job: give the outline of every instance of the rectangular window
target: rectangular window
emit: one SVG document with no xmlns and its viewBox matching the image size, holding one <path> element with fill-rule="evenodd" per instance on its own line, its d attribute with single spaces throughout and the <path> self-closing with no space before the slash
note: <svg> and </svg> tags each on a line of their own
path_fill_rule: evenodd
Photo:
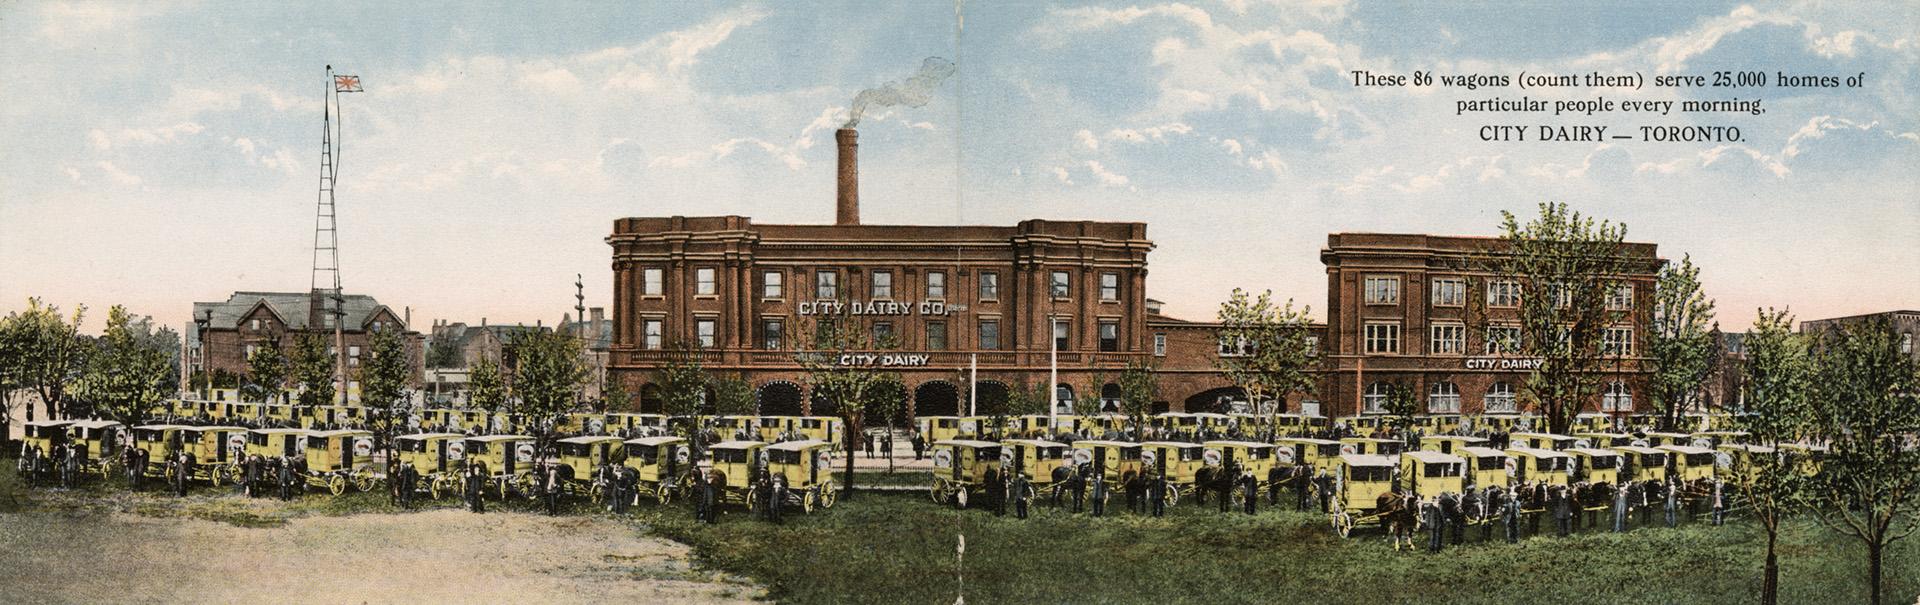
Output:
<svg viewBox="0 0 1920 605">
<path fill-rule="evenodd" d="M 251 329 L 255 331 L 260 330 L 261 323 L 259 319 L 252 319 L 251 322 Z"/>
<path fill-rule="evenodd" d="M 1367 323 L 1364 327 L 1365 352 L 1369 354 L 1394 354 L 1400 352 L 1400 323 Z"/>
<path fill-rule="evenodd" d="M 657 268 L 646 268 L 642 270 L 642 290 L 641 294 L 645 296 L 660 296 L 664 295 L 664 273 L 663 269 Z"/>
<path fill-rule="evenodd" d="M 696 322 L 696 337 L 698 346 L 702 348 L 712 348 L 716 346 L 716 321 L 711 319 L 698 319 Z"/>
<path fill-rule="evenodd" d="M 1909 354 L 1913 353 L 1914 340 L 1914 336 L 1912 332 L 1902 333 L 1901 344 L 1902 353 Z"/>
<path fill-rule="evenodd" d="M 887 347 L 898 345 L 894 340 L 895 333 L 893 323 L 889 321 L 878 321 L 873 323 L 873 335 L 876 346 Z"/>
<path fill-rule="evenodd" d="M 940 351 L 948 349 L 947 338 L 947 324 L 943 321 L 929 321 L 926 325 L 926 346 L 928 350 Z"/>
<path fill-rule="evenodd" d="M 1398 277 L 1385 276 L 1373 277 L 1365 277 L 1364 284 L 1364 303 L 1371 305 L 1390 305 L 1399 303 L 1400 281 Z"/>
<path fill-rule="evenodd" d="M 257 349 L 257 345 L 245 345 L 245 355 L 246 359 L 251 360 L 254 356 Z"/>
<path fill-rule="evenodd" d="M 1233 357 L 1247 355 L 1253 353 L 1253 343 L 1243 337 L 1232 337 L 1223 335 L 1217 341 L 1217 355 L 1221 357 Z"/>
<path fill-rule="evenodd" d="M 815 298 L 822 300 L 833 300 L 838 298 L 838 273 L 833 271 L 817 271 L 816 276 L 816 291 Z"/>
<path fill-rule="evenodd" d="M 763 299 L 781 299 L 784 294 L 784 273 L 780 271 L 764 271 L 762 279 Z"/>
<path fill-rule="evenodd" d="M 1506 382 L 1497 382 L 1490 386 L 1486 393 L 1483 401 L 1486 412 L 1511 413 L 1517 411 L 1517 402 L 1513 386 Z"/>
<path fill-rule="evenodd" d="M 1100 300 L 1117 302 L 1119 299 L 1119 274 L 1113 272 L 1101 273 L 1100 280 Z"/>
<path fill-rule="evenodd" d="M 1611 294 L 1607 300 L 1607 308 L 1610 310 L 1631 310 L 1633 306 L 1634 292 L 1634 286 L 1631 284 L 1620 284 L 1615 286 Z"/>
<path fill-rule="evenodd" d="M 1519 306 L 1521 293 L 1521 288 L 1518 282 L 1507 280 L 1489 282 L 1487 288 L 1487 306 L 1495 308 L 1514 308 Z"/>
<path fill-rule="evenodd" d="M 1553 304 L 1555 308 L 1563 309 L 1570 308 L 1572 304 L 1573 294 L 1573 286 L 1563 283 L 1554 283 L 1549 285 L 1549 292 Z"/>
<path fill-rule="evenodd" d="M 1633 330 L 1629 327 L 1617 327 L 1615 328 L 1607 328 L 1603 336 L 1602 349 L 1604 354 L 1616 356 L 1633 356 Z"/>
<path fill-rule="evenodd" d="M 1118 324 L 1114 322 L 1101 322 L 1098 324 L 1099 346 L 1100 351 L 1105 352 L 1118 352 Z"/>
<path fill-rule="evenodd" d="M 1435 324 L 1431 327 L 1432 335 L 1430 354 L 1456 355 L 1465 353 L 1465 339 L 1466 327 L 1461 324 Z"/>
<path fill-rule="evenodd" d="M 893 275 L 891 271 L 881 271 L 877 270 L 872 272 L 871 277 L 871 287 L 870 298 L 875 299 L 891 299 L 893 291 Z"/>
<path fill-rule="evenodd" d="M 946 273 L 937 271 L 930 271 L 926 273 L 926 298 L 930 300 L 940 300 L 945 298 L 947 284 L 946 277 Z"/>
<path fill-rule="evenodd" d="M 1071 292 L 1070 273 L 1063 271 L 1053 271 L 1050 275 L 1050 293 L 1051 297 L 1058 299 L 1070 298 Z"/>
<path fill-rule="evenodd" d="M 697 268 L 695 272 L 695 294 L 702 296 L 711 296 L 717 294 L 717 287 L 715 281 L 715 270 L 712 268 Z"/>
<path fill-rule="evenodd" d="M 1070 349 L 1069 326 L 1068 322 L 1061 320 L 1055 320 L 1051 323 L 1055 349 L 1063 351 Z"/>
<path fill-rule="evenodd" d="M 979 299 L 982 301 L 994 301 L 998 299 L 998 274 L 993 272 L 984 272 L 979 274 Z"/>
<path fill-rule="evenodd" d="M 1489 326 L 1486 331 L 1486 353 L 1490 355 L 1503 354 L 1515 354 L 1520 352 L 1521 338 L 1521 329 L 1516 326 Z"/>
<path fill-rule="evenodd" d="M 762 321 L 761 329 L 763 348 L 769 350 L 779 350 L 782 346 L 784 335 L 784 321 L 777 319 L 767 319 Z"/>
<path fill-rule="evenodd" d="M 663 321 L 658 319 L 647 319 L 643 321 L 643 348 L 651 350 L 657 350 L 663 348 Z"/>
<path fill-rule="evenodd" d="M 1437 278 L 1432 281 L 1432 299 L 1431 304 L 1438 307 L 1459 307 L 1464 306 L 1466 297 L 1466 283 L 1464 279 L 1458 278 Z"/>
<path fill-rule="evenodd" d="M 356 345 L 351 345 L 349 348 L 349 361 L 348 365 L 351 367 L 357 367 L 360 363 L 360 347 Z"/>
<path fill-rule="evenodd" d="M 999 321 L 995 319 L 981 319 L 979 323 L 979 348 L 983 350 L 1000 350 Z"/>
<path fill-rule="evenodd" d="M 1162 357 L 1166 356 L 1167 346 L 1167 335 L 1163 333 L 1155 333 L 1153 341 L 1153 354 L 1158 357 Z"/>
</svg>

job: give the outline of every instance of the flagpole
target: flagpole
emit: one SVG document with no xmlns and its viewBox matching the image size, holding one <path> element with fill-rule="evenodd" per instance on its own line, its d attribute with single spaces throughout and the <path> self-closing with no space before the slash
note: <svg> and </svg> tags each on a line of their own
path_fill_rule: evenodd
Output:
<svg viewBox="0 0 1920 605">
<path fill-rule="evenodd" d="M 970 354 L 969 406 L 969 412 L 968 416 L 977 416 L 977 354 Z"/>
<path fill-rule="evenodd" d="M 1048 409 L 1049 419 L 1049 427 L 1057 430 L 1058 394 L 1058 354 L 1057 319 L 1054 314 L 1049 313 L 1049 331 L 1047 335 L 1050 345 L 1050 360 L 1049 383 L 1047 387 L 1049 405 Z"/>
</svg>

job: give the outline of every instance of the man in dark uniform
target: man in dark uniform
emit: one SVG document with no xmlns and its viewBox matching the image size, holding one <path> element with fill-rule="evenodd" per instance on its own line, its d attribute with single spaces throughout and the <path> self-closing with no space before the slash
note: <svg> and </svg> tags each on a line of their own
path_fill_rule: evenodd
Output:
<svg viewBox="0 0 1920 605">
<path fill-rule="evenodd" d="M 1132 474 L 1126 480 L 1123 487 L 1127 500 L 1128 512 L 1132 514 L 1139 514 L 1143 512 L 1145 484 L 1142 474 Z"/>
<path fill-rule="evenodd" d="M 1334 481 L 1334 477 L 1323 468 L 1317 471 L 1314 480 L 1314 486 L 1318 495 L 1321 513 L 1325 514 L 1331 512 L 1331 504 Z"/>
<path fill-rule="evenodd" d="M 76 480 L 79 473 L 79 448 L 74 446 L 62 446 L 63 453 L 60 472 L 62 487 L 71 488 Z"/>
<path fill-rule="evenodd" d="M 1666 525 L 1670 528 L 1677 526 L 1678 503 L 1677 493 L 1678 491 L 1676 482 L 1668 482 L 1665 491 L 1665 503 L 1664 508 Z"/>
<path fill-rule="evenodd" d="M 411 509 L 415 490 L 414 481 L 414 468 L 411 463 L 402 461 L 397 473 L 398 498 L 402 508 Z"/>
<path fill-rule="evenodd" d="M 1251 472 L 1243 472 L 1240 481 L 1242 487 L 1244 499 L 1243 506 L 1243 511 L 1247 514 L 1251 515 L 1256 513 L 1258 497 L 1258 483 Z"/>
<path fill-rule="evenodd" d="M 261 459 L 258 454 L 248 456 L 245 462 L 244 473 L 245 481 L 244 492 L 247 497 L 252 498 L 259 496 L 259 485 L 261 478 Z"/>
<path fill-rule="evenodd" d="M 911 435 L 911 443 L 914 453 L 914 460 L 918 461 L 922 459 L 925 448 L 925 442 L 923 437 L 917 431 Z"/>
<path fill-rule="evenodd" d="M 1268 470 L 1266 479 L 1268 483 L 1268 500 L 1270 506 L 1277 506 L 1284 479 L 1286 478 L 1286 472 L 1276 464 Z"/>
<path fill-rule="evenodd" d="M 1423 517 L 1422 523 L 1426 523 L 1429 529 L 1429 542 L 1428 549 L 1430 553 L 1438 553 L 1442 548 L 1446 519 L 1439 507 L 1431 503 L 1416 502 Z"/>
<path fill-rule="evenodd" d="M 701 508 L 705 515 L 705 521 L 710 524 L 716 524 L 718 513 L 716 504 L 717 488 L 712 477 L 708 477 L 700 486 L 700 500 Z"/>
<path fill-rule="evenodd" d="M 1453 545 L 1461 545 L 1464 540 L 1464 531 L 1466 523 L 1465 505 L 1461 497 L 1451 492 L 1441 494 L 1439 501 L 1441 513 L 1445 518 L 1451 531 L 1451 541 Z"/>
<path fill-rule="evenodd" d="M 1507 543 L 1512 544 L 1517 543 L 1519 531 L 1518 516 L 1520 504 L 1515 494 L 1510 494 L 1505 498 L 1503 512 Z"/>
<path fill-rule="evenodd" d="M 129 445 L 123 448 L 122 457 L 123 464 L 126 470 L 129 489 L 138 490 L 139 477 L 145 472 L 141 458 L 141 450 Z"/>
<path fill-rule="evenodd" d="M 186 496 L 188 489 L 188 481 L 194 462 L 193 458 L 190 453 L 183 450 L 177 458 L 177 462 L 175 474 L 175 490 L 177 496 Z"/>
<path fill-rule="evenodd" d="M 1026 519 L 1028 515 L 1029 498 L 1028 493 L 1028 482 L 1024 474 L 1015 473 L 1012 486 L 1016 519 Z"/>
<path fill-rule="evenodd" d="M 1629 493 L 1635 488 L 1631 487 L 1616 489 L 1615 493 L 1613 517 L 1613 531 L 1617 533 L 1624 532 L 1625 528 L 1629 498 Z"/>
<path fill-rule="evenodd" d="M 1567 537 L 1570 533 L 1570 525 L 1572 514 L 1571 500 L 1566 490 L 1558 486 L 1555 486 L 1549 490 L 1549 498 L 1555 520 L 1556 530 L 1559 537 Z"/>
<path fill-rule="evenodd" d="M 696 467 L 690 474 L 693 481 L 692 490 L 690 494 L 696 522 L 705 522 L 707 514 L 707 477 L 706 473 Z"/>
<path fill-rule="evenodd" d="M 1087 468 L 1083 464 L 1073 475 L 1069 480 L 1071 490 L 1073 499 L 1073 508 L 1072 512 L 1079 513 L 1083 511 L 1087 486 L 1086 481 Z"/>
<path fill-rule="evenodd" d="M 1713 488 L 1711 497 L 1712 515 L 1712 525 L 1717 526 L 1723 525 L 1726 510 L 1725 501 L 1723 490 L 1723 482 L 1718 479 L 1714 479 Z"/>
<path fill-rule="evenodd" d="M 1492 531 L 1504 504 L 1503 492 L 1497 487 L 1490 487 L 1483 491 L 1482 500 L 1483 504 L 1482 513 L 1482 541 L 1487 542 L 1491 541 Z"/>
<path fill-rule="evenodd" d="M 1309 498 L 1310 476 L 1306 473 L 1304 468 L 1300 468 L 1295 471 L 1294 476 L 1290 477 L 1289 481 L 1293 486 L 1296 492 L 1297 504 L 1297 512 L 1307 512 L 1309 509 Z"/>
<path fill-rule="evenodd" d="M 478 465 L 468 465 L 466 469 L 465 480 L 466 493 L 471 513 L 484 513 L 484 486 L 488 479 L 479 469 Z"/>
<path fill-rule="evenodd" d="M 788 497 L 788 488 L 784 476 L 776 476 L 772 481 L 771 493 L 769 497 L 769 509 L 771 521 L 776 524 L 782 523 L 782 513 Z"/>
<path fill-rule="evenodd" d="M 551 516 L 557 516 L 559 512 L 560 495 L 562 487 L 559 472 L 559 464 L 548 462 L 544 471 L 542 485 L 546 502 L 547 513 Z"/>
<path fill-rule="evenodd" d="M 1001 478 L 996 465 L 990 465 L 985 471 L 983 479 L 984 494 L 986 498 L 985 508 L 993 511 L 996 515 L 1004 514 L 1004 508 L 998 504 L 1004 500 L 1002 493 L 1005 485 Z"/>
<path fill-rule="evenodd" d="M 1231 509 L 1231 493 L 1239 473 L 1237 464 L 1229 463 L 1222 467 L 1221 471 L 1214 481 L 1214 487 L 1217 491 L 1219 512 L 1228 513 Z"/>
<path fill-rule="evenodd" d="M 614 513 L 625 514 L 629 511 L 631 503 L 638 497 L 637 490 L 637 471 L 623 465 L 619 470 L 617 474 L 618 487 L 616 491 L 617 496 Z"/>
<path fill-rule="evenodd" d="M 1155 517 L 1161 517 L 1165 514 L 1166 491 L 1166 462 L 1163 457 L 1155 461 L 1156 467 L 1155 472 L 1150 481 L 1150 494 L 1152 514 Z"/>
<path fill-rule="evenodd" d="M 1101 517 L 1105 515 L 1105 504 L 1108 494 L 1108 488 L 1104 477 L 1097 473 L 1091 478 L 1092 484 L 1091 505 L 1093 517 Z"/>
</svg>

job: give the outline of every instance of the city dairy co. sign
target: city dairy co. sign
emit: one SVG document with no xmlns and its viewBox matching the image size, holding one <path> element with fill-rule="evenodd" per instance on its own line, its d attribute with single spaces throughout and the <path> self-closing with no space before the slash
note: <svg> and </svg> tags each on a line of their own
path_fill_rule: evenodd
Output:
<svg viewBox="0 0 1920 605">
<path fill-rule="evenodd" d="M 802 316 L 946 316 L 962 310 L 960 306 L 938 301 L 850 301 L 817 300 L 797 303 L 796 313 Z"/>
</svg>

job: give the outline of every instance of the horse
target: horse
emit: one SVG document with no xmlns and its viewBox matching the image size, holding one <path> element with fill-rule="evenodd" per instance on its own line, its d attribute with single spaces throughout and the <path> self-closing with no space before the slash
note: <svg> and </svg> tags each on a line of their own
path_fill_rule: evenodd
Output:
<svg viewBox="0 0 1920 605">
<path fill-rule="evenodd" d="M 1403 540 L 1408 548 L 1415 548 L 1413 534 L 1420 528 L 1419 503 L 1400 493 L 1388 492 L 1382 494 L 1377 498 L 1375 511 L 1393 544 L 1396 551 L 1400 550 Z"/>
</svg>

